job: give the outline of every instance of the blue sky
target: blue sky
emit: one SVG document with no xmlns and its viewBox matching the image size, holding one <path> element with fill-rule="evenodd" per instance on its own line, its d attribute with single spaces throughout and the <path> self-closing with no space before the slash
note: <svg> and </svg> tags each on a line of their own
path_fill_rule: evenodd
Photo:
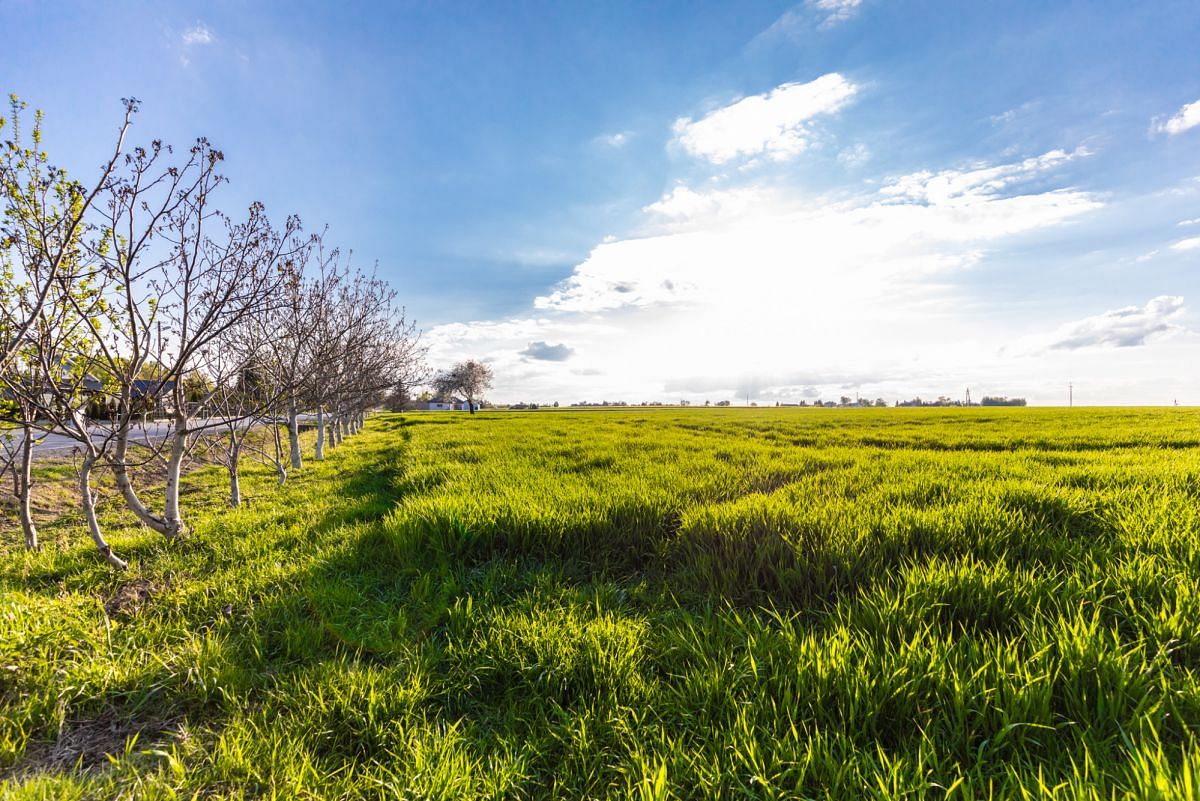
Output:
<svg viewBox="0 0 1200 801">
<path fill-rule="evenodd" d="M 260 198 L 275 215 L 298 212 L 310 228 L 322 226 L 364 266 L 377 262 L 425 329 L 435 367 L 469 355 L 494 363 L 497 400 L 695 400 L 754 397 L 763 403 L 854 395 L 1018 394 L 1040 403 L 1061 402 L 1071 380 L 1081 402 L 1200 404 L 1200 376 L 1195 371 L 1200 290 L 1200 7 L 1195 3 L 939 3 L 838 0 L 779 3 L 42 3 L 11 0 L 0 7 L 0 84 L 47 112 L 48 150 L 85 178 L 109 144 L 125 95 L 143 100 L 134 139 L 160 137 L 179 146 L 202 134 L 226 151 L 229 209 Z"/>
</svg>

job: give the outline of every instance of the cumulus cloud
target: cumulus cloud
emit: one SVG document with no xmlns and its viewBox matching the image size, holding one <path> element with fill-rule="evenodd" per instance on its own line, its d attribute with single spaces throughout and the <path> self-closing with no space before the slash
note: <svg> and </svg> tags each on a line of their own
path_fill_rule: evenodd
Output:
<svg viewBox="0 0 1200 801">
<path fill-rule="evenodd" d="M 531 342 L 521 353 L 521 355 L 533 360 L 557 362 L 565 361 L 573 355 L 574 350 L 563 343 L 552 345 L 544 341 Z"/>
<path fill-rule="evenodd" d="M 1053 151 L 1024 160 L 911 173 L 832 199 L 764 183 L 677 185 L 643 209 L 643 224 L 634 235 L 600 241 L 568 278 L 534 298 L 531 317 L 438 326 L 429 333 L 433 364 L 489 355 L 497 368 L 496 397 L 595 397 L 643 399 L 795 398 L 861 393 L 890 398 L 958 390 L 982 368 L 980 355 L 1011 339 L 1011 327 L 988 339 L 972 309 L 986 300 L 973 296 L 968 277 L 1016 238 L 1067 224 L 1104 205 L 1100 196 L 1052 183 L 1055 171 L 1084 152 Z M 587 353 L 586 369 L 563 370 L 561 364 L 530 358 L 529 347 L 567 342 L 576 353 Z M 1067 358 L 1065 350 L 1048 350 L 1045 337 L 1039 343 L 1038 366 Z M 997 394 L 1019 394 L 1020 386 L 1009 382 L 987 389 Z M 1009 359 L 1035 358 L 1010 352 Z"/>
<path fill-rule="evenodd" d="M 698 191 L 681 184 L 662 196 L 659 200 L 643 207 L 643 211 L 665 221 L 694 220 L 737 215 L 750 209 L 764 198 L 765 193 L 757 188 L 742 188 L 738 189 Z"/>
<path fill-rule="evenodd" d="M 1014 164 L 958 171 L 924 172 L 895 178 L 876 193 L 840 204 L 807 203 L 761 189 L 699 191 L 680 187 L 645 209 L 669 223 L 657 234 L 598 245 L 568 279 L 535 301 L 535 308 L 564 312 L 599 312 L 621 308 L 740 304 L 780 315 L 815 296 L 854 298 L 894 293 L 904 288 L 931 290 L 930 277 L 977 264 L 984 244 L 1012 235 L 1055 225 L 1099 207 L 1101 200 L 1090 194 L 1068 189 L 1019 194 L 1008 191 L 1071 157 L 1058 151 Z"/>
<path fill-rule="evenodd" d="M 1176 224 L 1181 227 L 1196 225 L 1200 224 L 1200 218 L 1184 219 Z"/>
<path fill-rule="evenodd" d="M 1200 237 L 1192 237 L 1175 242 L 1170 246 L 1172 250 L 1181 251 L 1190 251 L 1200 249 Z"/>
<path fill-rule="evenodd" d="M 1185 105 L 1173 116 L 1164 121 L 1156 121 L 1154 127 L 1156 131 L 1170 135 L 1177 135 L 1200 125 L 1200 100 Z"/>
<path fill-rule="evenodd" d="M 1050 349 L 1071 350 L 1094 347 L 1115 347 L 1122 348 L 1142 346 L 1152 339 L 1166 337 L 1184 329 L 1174 321 L 1184 312 L 1184 299 L 1179 296 L 1164 296 L 1155 297 L 1143 306 L 1128 306 L 1069 323 L 1061 327 L 1052 338 Z"/>
<path fill-rule="evenodd" d="M 851 101 L 860 88 L 838 73 L 829 73 L 807 83 L 786 83 L 765 94 L 750 96 L 718 109 L 697 120 L 685 117 L 674 123 L 675 142 L 686 152 L 716 164 L 723 164 L 739 158 L 764 156 L 772 160 L 783 161 L 794 157 L 808 148 L 812 140 L 811 122 L 815 117 L 835 113 Z"/>
</svg>

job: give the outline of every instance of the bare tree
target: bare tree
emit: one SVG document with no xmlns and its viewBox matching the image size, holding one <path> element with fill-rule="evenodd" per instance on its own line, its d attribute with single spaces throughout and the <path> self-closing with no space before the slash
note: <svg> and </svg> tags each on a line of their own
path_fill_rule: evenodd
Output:
<svg viewBox="0 0 1200 801">
<path fill-rule="evenodd" d="M 37 438 L 34 429 L 34 410 L 23 398 L 6 401 L 0 409 L 0 414 L 11 419 L 3 421 L 0 433 L 0 469 L 11 478 L 12 493 L 16 503 L 18 520 L 22 530 L 26 550 L 36 550 L 39 546 L 38 531 L 32 515 L 31 505 L 33 450 Z"/>
<path fill-rule="evenodd" d="M 86 191 L 48 163 L 40 150 L 40 114 L 34 127 L 32 147 L 20 144 L 21 105 L 13 99 L 12 138 L 0 154 L 0 303 L 0 467 L 11 475 L 27 546 L 38 545 L 29 502 L 35 442 L 48 431 L 75 441 L 80 497 L 89 534 L 112 566 L 126 567 L 105 541 L 98 520 L 92 478 L 97 467 L 110 469 L 122 499 L 140 522 L 172 539 L 185 530 L 179 487 L 185 461 L 201 447 L 218 456 L 230 473 L 230 504 L 241 504 L 239 461 L 245 449 L 257 447 L 275 466 L 281 482 L 302 464 L 298 435 L 301 413 L 316 410 L 319 459 L 326 439 L 336 444 L 363 427 L 367 413 L 398 389 L 403 393 L 425 378 L 421 337 L 385 281 L 356 270 L 319 236 L 305 238 L 294 216 L 277 230 L 257 203 L 236 223 L 215 209 L 212 196 L 225 180 L 217 171 L 224 155 L 203 139 L 179 156 L 159 141 L 124 152 L 122 143 L 137 102 L 128 100 L 115 151 L 93 189 Z M 151 508 L 139 495 L 142 468 L 153 465 L 165 476 L 161 507 Z M 149 415 L 166 415 L 165 431 L 148 423 Z M 285 460 L 282 431 L 289 441 Z"/>
<path fill-rule="evenodd" d="M 114 445 L 107 459 L 126 504 L 144 524 L 172 539 L 185 530 L 179 503 L 179 484 L 184 461 L 190 452 L 195 434 L 222 422 L 199 420 L 209 388 L 202 370 L 209 345 L 229 329 L 280 300 L 279 288 L 289 280 L 290 245 L 300 223 L 292 217 L 280 233 L 272 228 L 260 203 L 251 206 L 246 221 L 235 224 L 212 207 L 212 194 L 225 181 L 216 171 L 224 155 L 201 138 L 190 150 L 182 165 L 169 164 L 171 150 L 157 141 L 126 156 L 124 172 L 107 187 L 103 225 L 108 235 L 95 252 L 112 284 L 106 319 L 93 322 L 92 331 L 108 370 L 117 385 L 116 414 L 111 430 Z M 162 512 L 154 512 L 138 497 L 129 469 L 153 461 L 161 463 L 167 475 Z M 132 422 L 147 401 L 170 407 L 171 431 L 165 440 L 130 441 Z M 152 367 L 153 381 L 142 379 L 146 366 Z M 144 452 L 131 459 L 131 444 Z"/>
<path fill-rule="evenodd" d="M 484 393 L 492 386 L 493 371 L 486 365 L 473 359 L 456 364 L 448 370 L 440 373 L 434 378 L 433 387 L 439 395 L 463 394 L 470 413 L 474 414 L 479 401 L 482 401 Z"/>
<path fill-rule="evenodd" d="M 34 445 L 39 435 L 77 412 L 85 383 L 91 380 L 79 355 L 81 343 L 86 340 L 83 314 L 96 311 L 97 288 L 105 281 L 82 256 L 82 240 L 90 228 L 86 218 L 97 196 L 108 186 L 121 154 L 124 138 L 137 107 L 136 101 L 124 100 L 125 111 L 113 156 L 103 165 L 96 183 L 89 190 L 67 176 L 66 171 L 50 165 L 42 148 L 41 113 L 36 115 L 29 143 L 21 141 L 20 118 L 24 105 L 14 95 L 11 99 L 12 138 L 0 148 L 0 378 L 11 416 L 19 422 L 20 436 L 6 439 L 4 465 L 10 470 L 27 547 L 36 548 L 39 540 L 30 507 Z M 106 559 L 117 568 L 126 564 L 114 555 L 95 524 L 94 515 L 88 515 L 89 532 Z M 86 509 L 92 499 L 86 473 L 81 474 L 81 495 Z"/>
<path fill-rule="evenodd" d="M 87 418 L 88 406 L 103 408 L 104 385 L 92 372 L 97 365 L 89 328 L 92 319 L 102 316 L 105 304 L 100 288 L 105 284 L 102 276 L 76 275 L 73 280 L 55 282 L 37 322 L 29 331 L 15 358 L 4 372 L 6 394 L 21 411 L 22 434 L 14 486 L 25 493 L 21 515 L 28 542 L 36 543 L 36 532 L 29 517 L 28 500 L 33 443 L 42 433 L 53 431 L 76 441 L 79 492 L 89 535 L 106 560 L 115 567 L 124 568 L 127 564 L 114 553 L 101 532 L 95 510 L 96 499 L 91 483 L 92 471 L 112 442 L 104 438 L 95 439 Z"/>
<path fill-rule="evenodd" d="M 265 423 L 271 427 L 277 445 L 276 462 L 281 484 L 286 477 L 276 423 L 272 412 L 287 390 L 270 371 L 269 343 L 273 335 L 258 319 L 251 319 L 219 336 L 209 348 L 204 368 L 210 387 L 206 403 L 209 412 L 217 423 L 206 428 L 209 452 L 214 453 L 227 470 L 229 478 L 229 504 L 236 509 L 242 502 L 240 471 L 241 456 L 253 431 Z"/>
<path fill-rule="evenodd" d="M 21 115 L 26 106 L 14 95 L 10 95 L 10 115 L 7 121 L 12 137 L 0 144 L 0 246 L 4 256 L 3 268 L 0 272 L 0 368 L 10 361 L 39 318 L 56 282 L 75 278 L 71 271 L 78 263 L 69 261 L 85 224 L 85 218 L 94 201 L 106 185 L 120 158 L 125 136 L 138 105 L 136 99 L 123 100 L 125 111 L 112 157 L 105 163 L 97 180 L 89 189 L 69 178 L 65 170 L 51 165 L 42 147 L 42 113 L 36 112 L 29 142 L 22 139 Z M 0 117 L 0 131 L 7 122 Z"/>
</svg>

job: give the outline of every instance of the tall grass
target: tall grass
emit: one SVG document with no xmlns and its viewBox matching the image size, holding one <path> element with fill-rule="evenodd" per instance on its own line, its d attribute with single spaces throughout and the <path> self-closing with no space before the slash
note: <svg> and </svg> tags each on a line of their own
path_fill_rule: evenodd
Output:
<svg viewBox="0 0 1200 801">
<path fill-rule="evenodd" d="M 255 496 L 248 510 L 207 512 L 191 541 L 174 550 L 131 528 L 113 536 L 136 560 L 134 577 L 112 578 L 81 545 L 27 557 L 10 547 L 0 580 L 0 766 L 12 797 L 549 798 L 1193 798 L 1200 783 L 1200 415 L 1188 410 L 758 410 L 698 410 L 381 416 L 358 441 L 276 493 L 265 471 L 247 476 Z M 147 583 L 146 599 L 122 607 L 111 602 L 132 579 Z M 194 497 L 218 497 L 220 476 L 194 475 Z"/>
</svg>

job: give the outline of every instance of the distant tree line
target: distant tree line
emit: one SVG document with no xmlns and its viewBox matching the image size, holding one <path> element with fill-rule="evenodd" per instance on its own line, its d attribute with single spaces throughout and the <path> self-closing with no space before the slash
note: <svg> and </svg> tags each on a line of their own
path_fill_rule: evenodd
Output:
<svg viewBox="0 0 1200 801">
<path fill-rule="evenodd" d="M 979 404 L 982 406 L 999 406 L 1022 407 L 1027 405 L 1026 398 L 1009 398 L 1001 396 L 984 396 Z"/>
<path fill-rule="evenodd" d="M 367 410 L 395 395 L 403 396 L 426 378 L 419 333 L 384 280 L 351 266 L 349 256 L 326 242 L 324 233 L 305 233 L 296 215 L 272 222 L 260 202 L 235 217 L 218 208 L 224 154 L 202 137 L 179 152 L 158 140 L 130 148 L 126 142 L 139 103 L 127 99 L 109 157 L 94 180 L 85 185 L 51 162 L 43 149 L 41 113 L 29 120 L 23 103 L 12 96 L 10 116 L 0 124 L 0 268 L 0 467 L 11 479 L 26 547 L 39 547 L 29 501 L 35 441 L 51 432 L 73 442 L 79 502 L 91 539 L 111 566 L 127 566 L 105 540 L 96 512 L 95 472 L 109 471 L 127 508 L 145 525 L 172 540 L 187 530 L 179 485 L 186 462 L 203 453 L 214 457 L 228 469 L 231 505 L 242 503 L 238 468 L 248 449 L 275 468 L 281 483 L 304 463 L 298 434 L 306 417 L 316 424 L 315 459 L 362 427 Z M 155 502 L 146 500 L 144 474 L 151 465 L 165 472 L 165 486 Z M 165 419 L 165 436 L 154 437 L 138 430 L 151 414 Z"/>
</svg>

